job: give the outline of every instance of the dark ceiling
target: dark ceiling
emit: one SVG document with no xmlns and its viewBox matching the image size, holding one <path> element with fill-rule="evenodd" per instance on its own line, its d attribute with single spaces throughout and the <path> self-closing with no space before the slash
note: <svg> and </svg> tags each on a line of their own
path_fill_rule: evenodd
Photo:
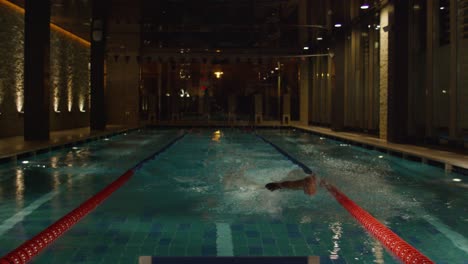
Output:
<svg viewBox="0 0 468 264">
<path fill-rule="evenodd" d="M 141 45 L 151 48 L 297 48 L 298 31 L 307 29 L 297 27 L 298 17 L 299 0 L 108 0 L 109 4 L 110 21 L 120 23 L 138 23 L 141 27 Z M 73 33 L 85 39 L 89 40 L 91 9 L 92 0 L 51 0 L 51 18 L 52 22 Z M 12 2 L 24 7 L 24 0 L 11 0 Z"/>
<path fill-rule="evenodd" d="M 282 40 L 295 38 L 287 35 L 292 32 L 283 26 L 287 24 L 297 24 L 297 14 L 291 6 L 292 1 L 270 0 L 200 0 L 196 1 L 184 0 L 163 0 L 159 1 L 143 0 L 141 9 L 142 37 L 143 44 L 151 47 L 168 48 L 174 47 L 187 48 L 244 48 L 267 47 L 272 48 L 283 46 Z"/>
<path fill-rule="evenodd" d="M 89 41 L 90 31 L 91 5 L 91 0 L 51 0 L 51 22 Z M 25 0 L 8 0 L 15 4 L 24 8 L 24 4 Z"/>
</svg>

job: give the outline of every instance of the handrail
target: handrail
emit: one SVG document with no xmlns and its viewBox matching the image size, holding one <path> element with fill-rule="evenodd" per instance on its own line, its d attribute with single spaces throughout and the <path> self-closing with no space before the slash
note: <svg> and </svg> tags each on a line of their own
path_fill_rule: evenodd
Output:
<svg viewBox="0 0 468 264">
<path fill-rule="evenodd" d="M 129 180 L 134 174 L 137 171 L 141 168 L 143 164 L 147 162 L 166 150 L 175 143 L 184 137 L 186 134 L 184 133 L 171 141 L 160 149 L 130 169 L 109 185 L 76 208 L 35 236 L 22 244 L 18 247 L 0 259 L 0 264 L 19 264 L 26 263 L 29 261 L 57 239 L 93 210 L 113 193 Z"/>
<path fill-rule="evenodd" d="M 403 262 L 409 264 L 424 264 L 435 263 L 413 247 L 376 219 L 370 214 L 350 199 L 336 187 L 324 180 L 321 180 L 322 185 L 324 185 L 329 192 L 363 227 L 377 239 L 391 252 Z M 300 167 L 301 167 L 306 174 L 312 173 L 311 169 L 303 163 L 293 157 L 288 153 L 275 144 L 258 134 L 255 134 L 261 139 L 272 146 L 287 158 Z"/>
</svg>

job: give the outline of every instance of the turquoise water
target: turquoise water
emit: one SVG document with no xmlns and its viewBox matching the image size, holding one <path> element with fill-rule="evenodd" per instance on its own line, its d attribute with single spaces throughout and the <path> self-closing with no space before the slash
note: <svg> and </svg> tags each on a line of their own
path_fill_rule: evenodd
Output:
<svg viewBox="0 0 468 264">
<path fill-rule="evenodd" d="M 313 255 L 320 256 L 322 263 L 398 263 L 395 259 L 374 239 L 323 189 L 319 189 L 315 196 L 309 197 L 298 191 L 285 190 L 270 192 L 263 187 L 267 182 L 288 179 L 298 179 L 306 176 L 299 168 L 253 134 L 237 130 L 224 129 L 216 133 L 214 129 L 193 131 L 166 151 L 143 166 L 131 180 L 35 259 L 35 263 L 136 263 L 139 256 L 148 255 L 171 256 L 296 256 Z M 262 130 L 258 132 L 316 171 L 319 176 L 334 184 L 355 201 L 411 244 L 438 263 L 467 263 L 467 244 L 466 179 L 459 175 L 446 173 L 442 170 L 422 164 L 408 161 L 311 135 L 292 131 Z M 4 165 L 0 168 L 0 233 L 0 255 L 5 254 L 49 225 L 105 186 L 125 171 L 176 136 L 176 130 L 144 130 L 101 141 L 30 158 L 28 164 Z M 30 212 L 22 219 L 11 217 L 19 212 Z M 15 225 L 6 230 L 5 222 L 17 221 Z M 463 182 L 454 182 L 452 178 L 460 178 Z"/>
</svg>

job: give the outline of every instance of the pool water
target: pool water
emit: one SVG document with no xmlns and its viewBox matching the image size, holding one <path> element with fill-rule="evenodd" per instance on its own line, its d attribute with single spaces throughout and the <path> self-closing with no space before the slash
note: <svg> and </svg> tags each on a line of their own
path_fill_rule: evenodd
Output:
<svg viewBox="0 0 468 264">
<path fill-rule="evenodd" d="M 325 189 L 319 188 L 316 195 L 309 197 L 300 191 L 282 190 L 271 192 L 264 188 L 265 183 L 289 179 L 299 179 L 306 176 L 301 169 L 252 133 L 233 129 L 193 130 L 167 150 L 144 165 L 126 184 L 95 210 L 34 259 L 34 263 L 137 263 L 138 256 L 320 256 L 322 263 L 399 263 L 352 218 Z M 463 176 L 444 172 L 440 169 L 367 150 L 308 134 L 289 130 L 262 130 L 258 132 L 310 167 L 321 177 L 334 184 L 352 199 L 420 251 L 438 263 L 467 263 L 467 194 Z M 128 169 L 176 137 L 177 130 L 143 130 L 104 140 L 29 158 L 27 163 L 20 161 L 17 165 L 5 164 L 0 167 L 0 254 L 5 254 L 55 221 L 104 187 Z M 463 182 L 454 182 L 452 178 L 460 178 Z"/>
</svg>

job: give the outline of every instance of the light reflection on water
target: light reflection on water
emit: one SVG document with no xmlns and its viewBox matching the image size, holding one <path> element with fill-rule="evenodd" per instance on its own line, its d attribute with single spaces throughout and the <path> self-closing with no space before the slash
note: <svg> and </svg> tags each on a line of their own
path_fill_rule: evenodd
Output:
<svg viewBox="0 0 468 264">
<path fill-rule="evenodd" d="M 24 175 L 23 170 L 18 168 L 17 170 L 16 168 L 16 178 L 15 182 L 16 192 L 16 203 L 18 208 L 22 208 L 24 204 L 24 192 L 25 188 L 24 183 Z"/>
<path fill-rule="evenodd" d="M 374 239 L 372 243 L 373 248 L 372 249 L 373 253 L 375 257 L 375 258 L 374 262 L 380 264 L 381 264 L 385 263 L 384 258 L 384 248 L 383 248 L 381 243 Z"/>
<path fill-rule="evenodd" d="M 330 259 L 335 260 L 339 259 L 340 244 L 340 240 L 342 236 L 343 231 L 342 230 L 342 224 L 339 222 L 335 222 L 330 225 L 330 229 L 333 233 L 332 240 L 333 244 L 333 248 L 334 249 L 330 250 Z"/>
</svg>

